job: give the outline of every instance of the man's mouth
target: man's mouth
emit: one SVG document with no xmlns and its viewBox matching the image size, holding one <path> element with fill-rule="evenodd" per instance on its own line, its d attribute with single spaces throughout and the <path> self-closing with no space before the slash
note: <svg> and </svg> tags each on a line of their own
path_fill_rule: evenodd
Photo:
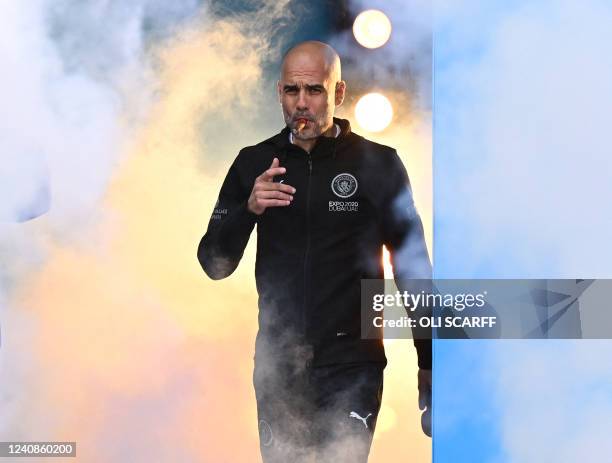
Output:
<svg viewBox="0 0 612 463">
<path fill-rule="evenodd" d="M 304 118 L 298 118 L 296 121 L 295 129 L 299 132 L 303 130 L 306 126 L 309 121 L 308 119 Z"/>
</svg>

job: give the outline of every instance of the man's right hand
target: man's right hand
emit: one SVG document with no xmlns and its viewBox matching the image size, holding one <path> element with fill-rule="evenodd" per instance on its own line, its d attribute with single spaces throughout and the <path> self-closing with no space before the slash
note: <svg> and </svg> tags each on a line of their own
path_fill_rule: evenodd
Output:
<svg viewBox="0 0 612 463">
<path fill-rule="evenodd" d="M 284 167 L 279 167 L 279 160 L 275 156 L 269 168 L 256 178 L 252 191 L 248 200 L 248 210 L 257 215 L 261 215 L 269 207 L 288 206 L 293 199 L 293 195 L 296 190 L 292 186 L 281 183 L 272 182 L 275 176 L 285 174 L 286 170 Z"/>
<path fill-rule="evenodd" d="M 431 411 L 432 405 L 432 369 L 420 369 L 418 371 L 418 395 L 419 409 L 424 411 L 421 417 L 421 424 L 423 432 L 428 436 L 432 437 Z"/>
</svg>

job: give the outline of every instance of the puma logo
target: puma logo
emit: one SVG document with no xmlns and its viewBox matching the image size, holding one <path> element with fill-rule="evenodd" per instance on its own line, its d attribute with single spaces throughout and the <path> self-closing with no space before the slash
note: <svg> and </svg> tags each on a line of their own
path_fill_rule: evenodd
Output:
<svg viewBox="0 0 612 463">
<path fill-rule="evenodd" d="M 366 429 L 368 429 L 367 420 L 372 414 L 373 413 L 369 413 L 366 417 L 362 417 L 357 413 L 353 411 L 351 411 L 349 415 L 349 418 L 354 418 L 359 420 L 362 421 Z"/>
</svg>

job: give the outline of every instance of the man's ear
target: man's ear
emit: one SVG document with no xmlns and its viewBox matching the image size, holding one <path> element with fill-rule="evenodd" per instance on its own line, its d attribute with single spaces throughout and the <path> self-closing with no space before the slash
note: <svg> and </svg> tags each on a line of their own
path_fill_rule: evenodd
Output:
<svg viewBox="0 0 612 463">
<path fill-rule="evenodd" d="M 346 82 L 341 80 L 336 83 L 335 94 L 335 106 L 340 106 L 343 102 L 345 97 L 346 87 Z"/>
<path fill-rule="evenodd" d="M 278 80 L 276 85 L 277 89 L 277 94 L 279 103 L 283 104 L 282 103 L 282 98 L 281 85 L 280 80 Z"/>
</svg>

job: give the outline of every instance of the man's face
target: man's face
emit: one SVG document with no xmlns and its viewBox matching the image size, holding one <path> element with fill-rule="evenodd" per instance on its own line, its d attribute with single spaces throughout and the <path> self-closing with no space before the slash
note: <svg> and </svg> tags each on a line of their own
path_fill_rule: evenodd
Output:
<svg viewBox="0 0 612 463">
<path fill-rule="evenodd" d="M 283 112 L 284 119 L 296 138 L 306 140 L 318 137 L 332 126 L 335 106 L 341 104 L 344 94 L 344 82 L 336 84 L 335 73 L 330 70 L 323 57 L 315 54 L 300 53 L 286 59 L 278 85 L 279 97 Z M 301 125 L 303 129 L 298 130 Z"/>
</svg>

